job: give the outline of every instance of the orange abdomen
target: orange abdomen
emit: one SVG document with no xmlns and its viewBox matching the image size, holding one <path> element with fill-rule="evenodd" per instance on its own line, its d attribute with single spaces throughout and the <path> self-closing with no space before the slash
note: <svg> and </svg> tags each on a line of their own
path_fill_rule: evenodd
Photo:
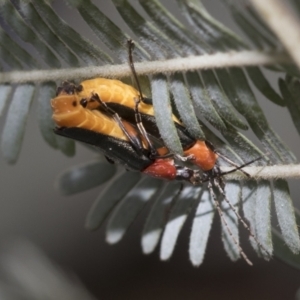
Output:
<svg viewBox="0 0 300 300">
<path fill-rule="evenodd" d="M 97 93 L 103 102 L 112 102 L 120 104 L 129 107 L 133 109 L 135 108 L 135 99 L 138 100 L 139 98 L 139 94 L 137 90 L 131 86 L 124 83 L 118 80 L 115 80 L 103 78 L 94 78 L 96 79 L 87 80 L 80 83 L 83 87 L 82 91 L 77 94 L 82 98 L 86 98 L 90 97 L 92 93 Z M 146 114 L 153 115 L 154 114 L 153 107 L 154 106 L 141 102 L 139 106 L 139 111 Z"/>
<path fill-rule="evenodd" d="M 75 127 L 82 128 L 90 130 L 106 135 L 115 137 L 124 140 L 128 140 L 119 126 L 114 120 L 108 117 L 97 110 L 89 110 L 85 109 L 80 105 L 78 96 L 74 95 L 70 95 L 62 94 L 51 100 L 51 105 L 53 110 L 53 114 L 52 118 L 59 127 L 66 127 L 70 128 Z"/>
<path fill-rule="evenodd" d="M 133 87 L 122 82 L 118 80 L 109 79 L 103 78 L 96 78 L 94 79 L 86 80 L 80 83 L 82 87 L 82 91 L 78 92 L 78 96 L 81 98 L 90 98 L 93 94 L 97 94 L 103 102 L 112 103 L 117 103 L 124 106 L 134 109 L 136 104 L 135 100 L 139 100 L 139 92 Z M 138 105 L 139 112 L 148 115 L 154 116 L 154 110 L 152 104 L 147 104 L 142 101 Z M 174 114 L 173 116 L 173 120 L 178 123 L 181 124 Z M 90 106 L 89 109 L 93 109 L 96 107 Z"/>
</svg>

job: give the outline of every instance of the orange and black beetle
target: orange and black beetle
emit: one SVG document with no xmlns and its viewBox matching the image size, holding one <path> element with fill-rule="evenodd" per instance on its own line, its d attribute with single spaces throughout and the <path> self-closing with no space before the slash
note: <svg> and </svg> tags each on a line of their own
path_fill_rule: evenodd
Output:
<svg viewBox="0 0 300 300">
<path fill-rule="evenodd" d="M 114 116 L 112 112 L 104 106 L 103 110 L 97 109 L 87 109 L 82 100 L 78 95 L 76 89 L 65 85 L 58 88 L 56 97 L 51 100 L 51 104 L 53 111 L 53 118 L 57 126 L 54 130 L 56 134 L 77 140 L 94 146 L 101 150 L 104 154 L 111 161 L 123 164 L 128 169 L 141 172 L 159 178 L 171 180 L 177 179 L 187 181 L 194 184 L 200 181 L 199 171 L 176 165 L 173 158 L 169 155 L 165 156 L 168 151 L 165 147 L 156 148 L 150 147 L 146 139 L 139 132 L 136 127 L 120 118 Z"/>
</svg>

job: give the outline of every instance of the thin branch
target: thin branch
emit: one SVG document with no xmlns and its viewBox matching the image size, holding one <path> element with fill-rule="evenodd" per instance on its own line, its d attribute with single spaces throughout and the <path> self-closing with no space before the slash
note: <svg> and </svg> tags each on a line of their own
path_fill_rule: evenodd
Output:
<svg viewBox="0 0 300 300">
<path fill-rule="evenodd" d="M 178 58 L 161 61 L 156 61 L 135 63 L 135 67 L 138 74 L 143 75 L 149 75 L 161 73 L 165 74 L 170 73 L 203 69 L 250 66 L 265 65 L 269 65 L 281 63 L 290 63 L 289 58 L 283 53 L 269 53 L 258 51 L 248 51 L 234 52 L 209 54 L 198 56 L 193 56 L 182 58 Z M 37 82 L 89 78 L 95 77 L 118 78 L 126 77 L 131 75 L 130 67 L 126 64 L 112 65 L 89 67 L 61 69 L 24 71 L 16 71 L 4 73 L 0 73 L 0 83 L 14 83 Z"/>
<path fill-rule="evenodd" d="M 246 167 L 242 169 L 250 175 L 251 175 L 251 178 L 259 180 L 260 179 L 277 179 L 281 178 L 286 179 L 290 178 L 299 179 L 300 177 L 300 164 L 296 164 L 298 165 L 278 165 L 272 166 L 250 167 Z M 247 179 L 249 178 L 242 173 L 243 172 L 238 171 L 233 173 L 232 173 L 225 176 L 226 180 L 240 180 Z M 227 167 L 221 167 L 222 171 L 225 172 L 230 170 L 233 168 Z"/>
<path fill-rule="evenodd" d="M 261 16 L 264 21 L 265 21 L 278 37 L 300 69 L 300 54 L 299 50 L 300 40 L 300 21 L 296 14 L 294 13 L 289 5 L 288 1 L 276 0 L 251 0 L 252 4 Z"/>
</svg>

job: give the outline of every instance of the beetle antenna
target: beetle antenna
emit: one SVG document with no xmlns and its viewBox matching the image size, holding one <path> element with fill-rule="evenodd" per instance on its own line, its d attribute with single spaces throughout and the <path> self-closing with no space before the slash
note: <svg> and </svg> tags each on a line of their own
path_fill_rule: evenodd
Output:
<svg viewBox="0 0 300 300">
<path fill-rule="evenodd" d="M 129 63 L 135 82 L 135 83 L 139 92 L 140 100 L 144 99 L 144 97 L 142 93 L 139 81 L 137 75 L 134 65 L 132 53 L 134 48 L 134 44 L 133 40 L 129 39 L 127 42 L 128 46 Z"/>
<path fill-rule="evenodd" d="M 238 165 L 233 162 L 233 163 L 236 168 L 233 169 L 225 172 L 220 172 L 218 175 L 218 177 L 232 173 L 238 170 L 239 170 L 244 173 L 247 177 L 251 177 L 252 176 L 243 170 L 241 169 L 261 159 L 263 157 L 259 157 L 257 158 L 252 160 L 241 165 Z M 218 155 L 220 154 L 218 153 L 217 153 Z M 222 155 L 221 157 L 223 158 Z"/>
<path fill-rule="evenodd" d="M 262 251 L 263 250 L 270 258 L 271 256 L 271 254 L 269 252 L 261 243 L 257 238 L 250 227 L 248 225 L 241 216 L 237 210 L 234 205 L 231 204 L 227 197 L 224 189 L 221 184 L 222 183 L 221 178 L 216 177 L 214 181 L 214 184 L 218 189 L 222 195 L 225 202 L 227 203 L 234 213 L 243 226 L 249 233 L 249 234 L 255 241 Z"/>
<path fill-rule="evenodd" d="M 226 220 L 224 217 L 224 215 L 219 203 L 213 190 L 211 178 L 208 183 L 208 187 L 212 200 L 213 198 L 214 205 L 217 210 L 221 220 L 225 226 L 226 230 L 236 246 L 237 246 L 241 255 L 248 265 L 249 264 L 251 267 L 253 264 L 249 259 L 239 244 L 239 243 L 235 237 L 230 229 Z"/>
<path fill-rule="evenodd" d="M 207 182 L 211 179 L 215 178 L 216 177 L 220 178 L 221 177 L 225 175 L 230 174 L 239 170 L 240 170 L 246 166 L 247 166 L 260 159 L 262 158 L 260 157 L 258 158 L 257 158 L 241 165 L 231 170 L 224 172 L 218 171 L 218 173 L 216 174 L 210 174 L 205 172 L 203 173 L 208 175 L 204 176 L 203 177 L 203 178 L 198 181 L 198 183 L 202 183 Z"/>
<path fill-rule="evenodd" d="M 236 167 L 236 168 L 240 166 L 234 162 L 227 157 L 218 152 L 216 152 L 217 155 L 224 160 L 230 164 Z M 247 176 L 248 177 L 252 177 L 249 174 L 242 169 L 239 170 Z M 261 157 L 260 157 L 257 159 L 255 160 L 261 159 Z M 251 163 L 253 162 L 252 160 Z"/>
<path fill-rule="evenodd" d="M 242 169 L 241 170 L 240 166 L 233 161 L 231 160 L 226 156 L 216 151 L 215 153 L 221 158 L 233 166 L 235 166 L 237 168 L 248 177 L 250 178 L 251 177 L 250 174 L 249 174 Z M 262 159 L 262 156 L 259 157 L 253 160 L 248 163 L 247 164 L 247 165 L 252 163 L 258 160 Z M 246 165 L 244 164 L 241 166 L 243 167 Z"/>
</svg>

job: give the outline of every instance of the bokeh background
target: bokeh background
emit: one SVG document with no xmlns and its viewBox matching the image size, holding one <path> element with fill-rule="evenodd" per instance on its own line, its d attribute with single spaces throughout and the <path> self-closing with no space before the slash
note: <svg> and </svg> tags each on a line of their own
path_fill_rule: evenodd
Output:
<svg viewBox="0 0 300 300">
<path fill-rule="evenodd" d="M 244 250 L 254 262 L 254 266 L 250 267 L 243 261 L 232 263 L 224 252 L 220 237 L 220 221 L 215 219 L 212 233 L 209 241 L 205 262 L 200 268 L 194 268 L 188 260 L 188 247 L 190 219 L 180 235 L 176 251 L 169 262 L 159 262 L 158 251 L 148 256 L 142 255 L 140 241 L 141 227 L 148 211 L 143 212 L 120 243 L 113 246 L 105 244 L 104 228 L 92 233 L 85 230 L 84 225 L 86 215 L 101 187 L 69 197 L 63 197 L 54 188 L 54 180 L 59 173 L 68 167 L 88 161 L 96 155 L 79 145 L 75 157 L 69 158 L 47 146 L 42 138 L 37 125 L 35 103 L 31 110 L 31 116 L 28 121 L 21 154 L 17 163 L 12 166 L 5 163 L 0 156 L 0 199 L 1 203 L 0 216 L 0 252 L 4 251 L 6 244 L 12 239 L 21 237 L 30 240 L 43 250 L 52 260 L 70 273 L 75 273 L 89 290 L 99 299 L 253 299 L 294 299 L 300 284 L 300 272 L 275 258 L 270 262 L 266 262 L 256 257 L 248 243 L 246 234 L 242 237 Z M 277 107 L 262 96 L 257 95 L 259 101 L 264 110 L 271 125 L 298 157 L 300 140 L 286 109 Z M 79 15 L 59 1 L 54 1 L 53 4 L 59 14 L 80 32 L 99 44 L 99 43 L 82 21 Z M 212 15 L 231 28 L 240 33 L 220 1 L 216 0 L 202 1 Z M 106 0 L 93 1 L 121 27 L 131 32 L 123 22 L 111 3 Z M 299 182 L 290 180 L 291 193 L 296 207 L 299 207 Z M 181 19 L 176 9 L 175 1 L 162 1 Z M 266 72 L 275 87 L 279 76 Z M 0 126 L 4 123 L 1 119 Z"/>
</svg>

